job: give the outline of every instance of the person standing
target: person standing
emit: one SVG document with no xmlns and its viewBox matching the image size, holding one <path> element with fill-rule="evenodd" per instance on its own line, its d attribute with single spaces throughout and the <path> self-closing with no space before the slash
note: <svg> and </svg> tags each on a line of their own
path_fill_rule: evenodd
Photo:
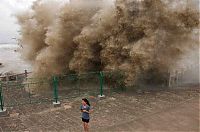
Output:
<svg viewBox="0 0 200 132">
<path fill-rule="evenodd" d="M 82 106 L 81 104 L 80 109 L 82 113 L 82 119 L 84 130 L 85 132 L 89 132 L 89 128 L 90 114 L 90 105 L 89 101 L 85 98 L 83 99 L 82 100 Z"/>
</svg>

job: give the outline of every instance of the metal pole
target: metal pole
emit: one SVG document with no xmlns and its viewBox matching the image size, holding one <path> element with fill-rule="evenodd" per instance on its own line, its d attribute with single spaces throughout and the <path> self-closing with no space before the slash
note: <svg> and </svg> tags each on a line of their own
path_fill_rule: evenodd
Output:
<svg viewBox="0 0 200 132">
<path fill-rule="evenodd" d="M 100 95 L 97 96 L 100 98 L 105 98 L 105 95 L 103 95 L 103 91 L 104 79 L 104 75 L 102 71 L 99 73 L 100 89 Z"/>
<path fill-rule="evenodd" d="M 58 101 L 58 88 L 57 90 L 58 83 L 58 79 L 55 75 L 53 78 L 53 82 L 54 94 L 54 99 L 57 104 Z"/>
<path fill-rule="evenodd" d="M 171 72 L 169 70 L 169 78 L 168 83 L 168 87 L 171 87 Z"/>
<path fill-rule="evenodd" d="M 4 107 L 3 101 L 2 88 L 2 84 L 0 82 L 0 102 L 2 112 L 4 109 L 3 107 Z"/>
<path fill-rule="evenodd" d="M 80 97 L 80 75 L 78 73 L 78 85 L 79 95 Z"/>
<path fill-rule="evenodd" d="M 26 85 L 28 85 L 29 97 L 29 102 L 31 105 L 31 92 L 29 87 L 29 83 Z"/>
<path fill-rule="evenodd" d="M 100 72 L 100 95 L 103 96 L 103 89 L 104 81 L 104 77 L 103 72 Z"/>
</svg>

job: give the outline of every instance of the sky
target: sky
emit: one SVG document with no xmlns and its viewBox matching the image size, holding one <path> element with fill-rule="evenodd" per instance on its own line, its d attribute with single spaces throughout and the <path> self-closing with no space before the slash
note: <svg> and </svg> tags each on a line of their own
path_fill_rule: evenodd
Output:
<svg viewBox="0 0 200 132">
<path fill-rule="evenodd" d="M 8 43 L 12 42 L 13 43 L 17 43 L 16 40 L 15 40 L 11 38 L 16 38 L 20 35 L 18 35 L 19 27 L 17 24 L 17 21 L 15 17 L 13 16 L 18 12 L 24 11 L 26 10 L 32 5 L 33 1 L 37 1 L 35 0 L 0 0 L 0 19 L 1 17 L 0 24 L 0 44 L 4 43 Z M 57 0 L 60 1 L 69 1 L 67 0 Z"/>
<path fill-rule="evenodd" d="M 11 38 L 16 38 L 18 35 L 19 27 L 16 22 L 16 20 L 14 16 L 18 11 L 22 11 L 28 9 L 31 5 L 34 0 L 0 0 L 0 19 L 1 17 L 0 24 L 0 44 L 3 43 L 8 43 L 13 42 L 11 43 L 16 43 L 16 40 L 15 40 Z"/>
</svg>

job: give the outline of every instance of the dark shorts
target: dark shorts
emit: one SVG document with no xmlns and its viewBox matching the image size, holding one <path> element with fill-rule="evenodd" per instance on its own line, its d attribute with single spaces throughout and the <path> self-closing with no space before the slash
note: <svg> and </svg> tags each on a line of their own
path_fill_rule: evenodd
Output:
<svg viewBox="0 0 200 132">
<path fill-rule="evenodd" d="M 89 119 L 86 119 L 82 118 L 82 121 L 88 123 L 89 123 Z"/>
</svg>

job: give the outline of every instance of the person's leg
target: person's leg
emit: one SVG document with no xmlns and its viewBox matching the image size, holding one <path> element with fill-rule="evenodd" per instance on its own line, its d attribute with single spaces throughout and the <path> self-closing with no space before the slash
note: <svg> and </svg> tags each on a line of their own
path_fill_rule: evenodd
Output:
<svg viewBox="0 0 200 132">
<path fill-rule="evenodd" d="M 86 131 L 85 128 L 85 122 L 83 122 L 83 126 L 84 132 Z"/>
<path fill-rule="evenodd" d="M 85 123 L 86 127 L 86 132 L 89 132 L 89 123 Z"/>
<path fill-rule="evenodd" d="M 83 122 L 83 127 L 85 132 L 86 132 L 85 122 Z"/>
</svg>

